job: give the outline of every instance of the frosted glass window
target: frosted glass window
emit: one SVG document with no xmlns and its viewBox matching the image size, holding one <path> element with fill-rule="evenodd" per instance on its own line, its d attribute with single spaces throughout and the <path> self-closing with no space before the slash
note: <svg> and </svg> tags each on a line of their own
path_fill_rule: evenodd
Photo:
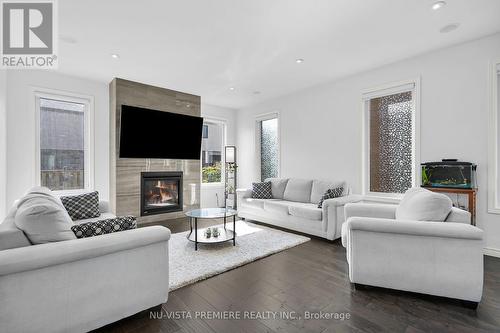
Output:
<svg viewBox="0 0 500 333">
<path fill-rule="evenodd" d="M 279 177 L 279 166 L 278 123 L 278 119 L 276 118 L 269 119 L 260 121 L 260 157 L 261 179 L 262 181 L 271 177 Z"/>
<path fill-rule="evenodd" d="M 369 109 L 369 133 L 370 137 L 369 154 L 370 164 L 369 166 L 370 192 L 389 193 L 403 193 L 412 186 L 412 167 L 413 163 L 412 152 L 413 141 L 412 130 L 412 119 L 413 111 L 412 92 L 408 91 L 380 97 L 372 98 L 368 101 Z"/>
<path fill-rule="evenodd" d="M 85 104 L 40 98 L 39 102 L 40 112 L 40 157 L 41 185 L 56 191 L 59 190 L 85 189 Z"/>
</svg>

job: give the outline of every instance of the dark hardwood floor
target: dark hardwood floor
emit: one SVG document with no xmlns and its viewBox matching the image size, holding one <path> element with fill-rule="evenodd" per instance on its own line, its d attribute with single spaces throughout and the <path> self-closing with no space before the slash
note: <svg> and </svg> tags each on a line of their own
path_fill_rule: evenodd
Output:
<svg viewBox="0 0 500 333">
<path fill-rule="evenodd" d="M 345 250 L 338 241 L 332 242 L 316 239 L 306 243 L 194 284 L 171 292 L 167 303 L 154 309 L 145 311 L 97 330 L 97 332 L 164 332 L 369 332 L 403 332 L 408 333 L 431 332 L 500 332 L 500 258 L 485 257 L 485 282 L 483 299 L 476 311 L 462 307 L 461 301 L 378 288 L 356 289 L 349 283 Z M 276 318 L 264 317 L 253 319 L 222 319 L 200 318 L 203 311 L 208 314 L 239 313 L 243 317 L 245 311 L 268 311 L 272 314 L 280 314 Z M 344 320 L 332 318 L 304 319 L 305 311 L 324 314 L 335 313 L 339 316 L 344 315 L 350 317 Z M 169 226 L 178 232 L 184 230 L 186 224 L 180 222 Z M 159 316 L 163 319 L 150 319 L 150 311 Z M 176 314 L 178 318 L 168 319 L 166 314 Z M 295 317 L 283 319 L 286 315 Z"/>
</svg>

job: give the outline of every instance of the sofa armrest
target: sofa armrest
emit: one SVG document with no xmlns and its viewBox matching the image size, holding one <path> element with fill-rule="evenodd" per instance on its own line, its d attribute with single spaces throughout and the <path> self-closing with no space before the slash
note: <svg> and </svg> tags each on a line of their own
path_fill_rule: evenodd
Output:
<svg viewBox="0 0 500 333">
<path fill-rule="evenodd" d="M 345 205 L 345 216 L 346 220 L 352 217 L 363 217 L 376 218 L 395 219 L 396 208 L 399 206 L 391 204 L 367 203 L 350 203 Z"/>
<path fill-rule="evenodd" d="M 468 224 L 448 222 L 447 223 L 437 222 L 413 221 L 408 221 L 389 219 L 358 217 L 352 217 L 347 220 L 346 229 L 348 233 L 356 231 L 364 231 L 378 233 L 385 233 L 406 235 L 435 237 L 446 238 L 452 238 L 476 240 L 483 240 L 483 231 L 476 227 Z"/>
<path fill-rule="evenodd" d="M 448 222 L 464 223 L 469 224 L 471 223 L 471 213 L 467 211 L 454 207 L 453 206 L 450 212 L 445 221 Z"/>
<path fill-rule="evenodd" d="M 111 212 L 109 202 L 107 201 L 99 201 L 99 209 L 100 213 L 107 213 Z"/>
<path fill-rule="evenodd" d="M 239 188 L 241 189 L 237 189 L 236 191 L 238 199 L 251 198 L 252 196 L 252 189 L 244 188 Z"/>
<path fill-rule="evenodd" d="M 48 267 L 102 256 L 118 252 L 162 242 L 167 242 L 170 237 L 170 230 L 161 226 L 153 226 L 142 228 L 124 231 L 92 237 L 30 246 L 0 251 L 0 276 Z"/>
<path fill-rule="evenodd" d="M 345 221 L 344 214 L 344 206 L 349 203 L 358 202 L 362 200 L 362 195 L 347 195 L 341 197 L 324 200 L 322 205 L 323 221 L 323 227 L 327 234 L 327 239 L 332 240 L 340 237 L 340 232 L 341 224 Z"/>
</svg>

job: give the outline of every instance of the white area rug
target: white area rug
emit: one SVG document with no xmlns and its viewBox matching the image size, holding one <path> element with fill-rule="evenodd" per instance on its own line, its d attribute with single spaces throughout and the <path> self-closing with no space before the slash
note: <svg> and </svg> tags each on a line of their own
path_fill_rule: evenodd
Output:
<svg viewBox="0 0 500 333">
<path fill-rule="evenodd" d="M 236 221 L 236 247 L 230 241 L 218 244 L 198 244 L 198 251 L 195 251 L 195 244 L 185 238 L 189 232 L 172 234 L 169 242 L 170 272 L 169 286 L 171 291 L 229 270 L 264 257 L 304 243 L 310 240 L 306 237 L 242 221 Z M 228 223 L 227 228 L 232 230 L 232 223 Z"/>
</svg>

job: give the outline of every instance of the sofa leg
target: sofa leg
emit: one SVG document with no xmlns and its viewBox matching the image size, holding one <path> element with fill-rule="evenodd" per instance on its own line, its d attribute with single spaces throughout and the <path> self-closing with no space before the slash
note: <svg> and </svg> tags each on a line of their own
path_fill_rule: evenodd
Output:
<svg viewBox="0 0 500 333">
<path fill-rule="evenodd" d="M 476 310 L 478 306 L 479 303 L 478 302 L 462 300 L 461 302 L 464 307 L 469 309 Z"/>
</svg>

